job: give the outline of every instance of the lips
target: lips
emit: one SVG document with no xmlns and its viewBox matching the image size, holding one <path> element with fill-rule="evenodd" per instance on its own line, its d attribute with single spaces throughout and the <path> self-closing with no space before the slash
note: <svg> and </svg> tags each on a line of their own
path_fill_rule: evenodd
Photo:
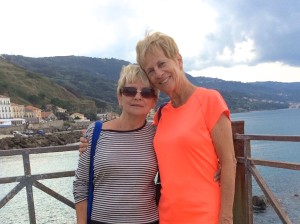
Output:
<svg viewBox="0 0 300 224">
<path fill-rule="evenodd" d="M 168 77 L 166 78 L 160 82 L 158 83 L 161 85 L 166 83 L 170 78 L 171 77 Z"/>
<path fill-rule="evenodd" d="M 136 107 L 144 107 L 142 105 L 136 104 L 131 104 L 131 106 Z"/>
</svg>

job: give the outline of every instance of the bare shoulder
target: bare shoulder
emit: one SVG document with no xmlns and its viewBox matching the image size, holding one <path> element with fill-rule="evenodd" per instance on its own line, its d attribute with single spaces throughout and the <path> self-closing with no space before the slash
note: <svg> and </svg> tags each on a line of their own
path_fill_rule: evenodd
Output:
<svg viewBox="0 0 300 224">
<path fill-rule="evenodd" d="M 103 129 L 107 129 L 114 130 L 116 126 L 117 120 L 118 119 L 112 119 L 114 120 L 110 120 L 103 123 L 102 128 Z"/>
</svg>

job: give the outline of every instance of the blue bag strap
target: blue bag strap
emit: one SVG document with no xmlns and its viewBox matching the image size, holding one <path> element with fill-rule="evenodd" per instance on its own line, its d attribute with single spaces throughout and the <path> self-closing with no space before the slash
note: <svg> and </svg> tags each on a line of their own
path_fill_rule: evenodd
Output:
<svg viewBox="0 0 300 224">
<path fill-rule="evenodd" d="M 92 205 L 93 199 L 93 193 L 94 187 L 93 183 L 94 171 L 94 159 L 95 151 L 98 139 L 100 135 L 100 133 L 102 129 L 102 122 L 96 120 L 95 125 L 93 132 L 92 141 L 90 152 L 90 158 L 89 177 L 89 184 L 88 199 L 87 218 L 87 223 L 89 224 L 91 220 Z"/>
</svg>

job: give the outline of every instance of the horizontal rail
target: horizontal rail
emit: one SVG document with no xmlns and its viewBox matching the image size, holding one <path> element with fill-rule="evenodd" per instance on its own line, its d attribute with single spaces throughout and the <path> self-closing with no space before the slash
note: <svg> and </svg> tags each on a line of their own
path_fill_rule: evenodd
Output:
<svg viewBox="0 0 300 224">
<path fill-rule="evenodd" d="M 251 162 L 252 165 L 257 165 L 270 167 L 279 168 L 294 170 L 300 170 L 300 163 L 283 162 L 277 161 L 266 160 L 262 160 L 251 158 L 247 158 L 247 160 Z M 237 162 L 241 163 L 245 163 L 245 161 L 246 159 L 242 157 L 237 157 Z"/>
<path fill-rule="evenodd" d="M 300 142 L 300 136 L 291 136 L 267 135 L 254 135 L 238 134 L 234 134 L 234 139 L 241 140 L 254 140 L 271 141 L 283 141 L 296 142 Z"/>
<path fill-rule="evenodd" d="M 296 170 L 300 170 L 300 163 L 290 163 L 277 161 L 263 160 L 259 160 L 251 158 L 252 159 L 249 159 L 253 165 L 258 165 L 272 167 L 287 169 Z"/>
<path fill-rule="evenodd" d="M 4 150 L 0 150 L 0 157 L 3 156 L 8 156 L 21 155 L 25 153 L 30 154 L 50 153 L 58 152 L 73 151 L 78 151 L 79 154 L 78 147 L 78 145 L 71 145 L 69 146 L 56 146 L 37 148 L 26 148 L 22 149 Z"/>
<path fill-rule="evenodd" d="M 75 171 L 66 171 L 62 172 L 50 173 L 45 174 L 31 175 L 30 178 L 33 181 L 47 179 L 59 178 L 66 177 L 74 177 L 75 173 Z M 8 183 L 19 182 L 24 181 L 22 180 L 27 179 L 30 177 L 24 176 L 17 176 L 15 177 L 8 177 L 0 178 L 0 184 Z"/>
</svg>

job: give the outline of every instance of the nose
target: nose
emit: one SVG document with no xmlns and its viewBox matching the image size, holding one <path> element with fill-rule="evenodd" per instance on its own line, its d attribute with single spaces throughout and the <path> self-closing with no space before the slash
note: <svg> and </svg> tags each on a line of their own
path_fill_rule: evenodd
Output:
<svg viewBox="0 0 300 224">
<path fill-rule="evenodd" d="M 135 99 L 141 99 L 142 98 L 141 91 L 139 90 L 137 90 L 137 92 L 134 98 Z"/>
<path fill-rule="evenodd" d="M 163 70 L 161 68 L 157 67 L 155 68 L 154 69 L 155 73 L 155 77 L 160 78 L 161 78 L 163 74 Z"/>
</svg>

